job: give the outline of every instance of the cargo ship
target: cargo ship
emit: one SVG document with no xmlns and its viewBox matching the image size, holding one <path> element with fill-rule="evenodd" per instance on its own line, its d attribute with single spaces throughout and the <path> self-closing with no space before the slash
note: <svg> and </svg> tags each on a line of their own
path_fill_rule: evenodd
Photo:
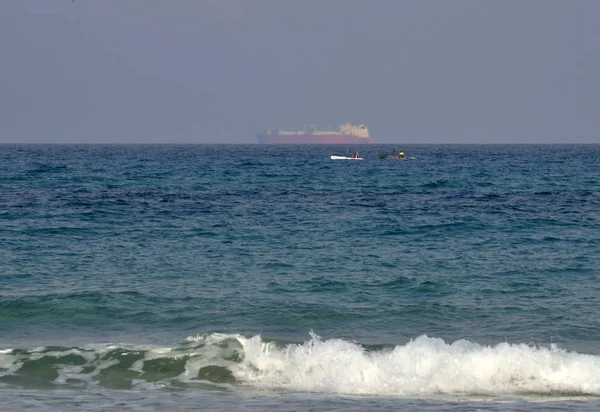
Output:
<svg viewBox="0 0 600 412">
<path fill-rule="evenodd" d="M 259 144 L 369 144 L 373 143 L 373 138 L 369 136 L 369 130 L 364 124 L 354 125 L 348 123 L 344 123 L 336 130 L 326 130 L 318 126 L 312 125 L 305 126 L 302 130 L 292 130 L 291 126 L 288 130 L 281 127 L 270 128 L 256 135 Z"/>
</svg>

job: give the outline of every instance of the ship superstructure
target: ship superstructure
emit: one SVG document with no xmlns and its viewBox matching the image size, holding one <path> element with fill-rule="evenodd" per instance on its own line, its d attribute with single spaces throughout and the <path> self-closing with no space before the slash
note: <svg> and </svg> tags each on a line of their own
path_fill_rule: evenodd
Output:
<svg viewBox="0 0 600 412">
<path fill-rule="evenodd" d="M 305 126 L 301 129 L 296 129 L 280 127 L 276 127 L 270 128 L 261 133 L 257 134 L 258 143 L 263 144 L 372 144 L 374 138 L 370 137 L 368 128 L 364 124 L 354 125 L 348 123 L 344 123 L 336 130 L 327 129 L 314 125 L 309 125 Z"/>
</svg>

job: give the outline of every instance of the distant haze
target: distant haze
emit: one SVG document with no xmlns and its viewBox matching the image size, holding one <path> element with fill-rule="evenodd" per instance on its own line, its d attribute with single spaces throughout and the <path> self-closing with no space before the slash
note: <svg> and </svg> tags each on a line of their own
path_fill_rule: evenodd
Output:
<svg viewBox="0 0 600 412">
<path fill-rule="evenodd" d="M 256 143 L 255 133 L 270 126 L 316 124 L 335 127 L 344 122 L 367 124 L 376 143 L 600 143 L 600 1 L 586 0 L 226 0 L 0 0 L 0 143 Z"/>
</svg>

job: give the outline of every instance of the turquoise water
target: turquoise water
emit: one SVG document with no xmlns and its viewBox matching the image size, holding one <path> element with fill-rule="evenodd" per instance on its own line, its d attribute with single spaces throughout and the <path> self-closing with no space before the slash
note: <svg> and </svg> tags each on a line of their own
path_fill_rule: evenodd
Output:
<svg viewBox="0 0 600 412">
<path fill-rule="evenodd" d="M 330 160 L 330 155 L 348 155 L 357 148 L 341 146 L 70 146 L 0 145 L 0 409 L 5 410 L 257 410 L 518 410 L 599 410 L 600 402 L 600 145 L 491 146 L 449 145 L 370 146 L 359 148 L 363 161 Z M 415 160 L 378 159 L 379 154 L 402 149 Z"/>
</svg>

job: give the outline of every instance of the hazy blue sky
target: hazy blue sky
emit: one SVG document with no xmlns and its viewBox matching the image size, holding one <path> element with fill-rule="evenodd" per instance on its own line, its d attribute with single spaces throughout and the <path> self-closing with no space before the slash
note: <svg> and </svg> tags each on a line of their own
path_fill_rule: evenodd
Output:
<svg viewBox="0 0 600 412">
<path fill-rule="evenodd" d="M 524 143 L 587 142 L 600 143 L 600 0 L 74 0 L 0 0 L 0 142 L 4 142 L 253 143 L 255 132 L 275 124 L 319 124 L 336 126 L 343 122 L 365 122 L 377 142 L 436 143 Z"/>
</svg>

